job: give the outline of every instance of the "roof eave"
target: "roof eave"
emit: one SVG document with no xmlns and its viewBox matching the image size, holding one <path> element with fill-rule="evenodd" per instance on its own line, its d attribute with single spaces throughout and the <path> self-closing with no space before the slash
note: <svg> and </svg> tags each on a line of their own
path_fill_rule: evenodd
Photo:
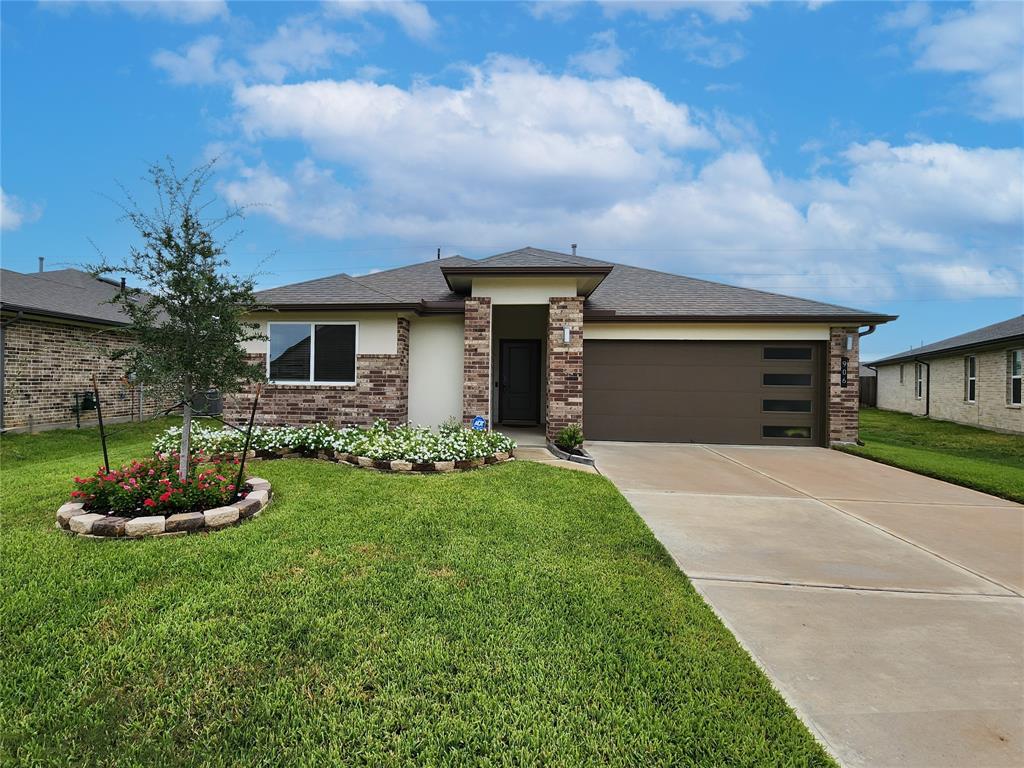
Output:
<svg viewBox="0 0 1024 768">
<path fill-rule="evenodd" d="M 911 350 L 896 356 L 881 359 L 867 364 L 874 366 L 887 365 L 927 358 L 941 357 L 960 353 L 971 350 L 981 350 L 1019 343 L 1024 343 L 1024 334 L 1016 334 L 1001 338 L 969 343 L 941 349 L 923 352 L 916 350 Z"/>
<path fill-rule="evenodd" d="M 621 314 L 614 310 L 589 310 L 584 308 L 584 319 L 635 322 L 739 322 L 826 323 L 842 325 L 877 325 L 896 320 L 898 315 L 831 315 L 735 314 Z"/>
<path fill-rule="evenodd" d="M 452 283 L 451 277 L 467 277 L 514 276 L 519 277 L 540 276 L 544 277 L 557 276 L 568 276 L 594 275 L 600 277 L 587 292 L 588 296 L 613 269 L 613 265 L 598 265 L 530 267 L 520 267 L 506 266 L 486 267 L 474 265 L 472 266 L 441 266 L 441 272 L 450 290 L 454 292 L 459 292 L 465 288 Z"/>
<path fill-rule="evenodd" d="M 126 321 L 118 321 L 69 313 L 64 313 L 36 307 L 22 306 L 5 302 L 1 302 L 0 310 L 11 312 L 20 312 L 33 317 L 59 319 L 112 327 L 125 327 L 131 324 Z"/>
</svg>

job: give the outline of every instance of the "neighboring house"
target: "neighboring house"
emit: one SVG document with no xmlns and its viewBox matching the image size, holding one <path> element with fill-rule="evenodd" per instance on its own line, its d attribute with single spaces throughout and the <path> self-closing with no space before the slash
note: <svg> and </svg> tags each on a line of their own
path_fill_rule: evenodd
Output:
<svg viewBox="0 0 1024 768">
<path fill-rule="evenodd" d="M 92 374 L 97 375 L 104 418 L 113 422 L 139 418 L 142 406 L 142 392 L 125 380 L 123 367 L 107 358 L 107 354 L 126 342 L 111 330 L 127 325 L 127 319 L 116 307 L 107 303 L 121 288 L 120 284 L 96 278 L 80 270 L 66 269 L 25 274 L 3 269 L 0 273 L 0 383 L 2 387 L 0 425 L 5 431 L 74 426 L 76 422 L 76 403 L 91 402 Z M 96 409 L 80 409 L 78 416 L 82 423 L 95 424 Z"/>
<path fill-rule="evenodd" d="M 264 423 L 367 423 L 377 418 L 434 425 L 451 416 L 468 423 L 477 415 L 502 425 L 544 424 L 550 437 L 569 424 L 582 424 L 587 438 L 608 440 L 813 445 L 855 441 L 858 434 L 858 354 L 860 329 L 895 319 L 890 316 L 533 248 L 525 248 L 480 260 L 456 256 L 357 277 L 341 274 L 259 292 L 258 300 L 273 310 L 254 316 L 270 339 L 248 345 L 252 358 L 265 364 L 270 383 L 263 390 L 258 416 Z M 226 403 L 227 416 L 242 420 L 251 401 L 251 389 Z"/>
<path fill-rule="evenodd" d="M 879 360 L 871 365 L 878 371 L 877 407 L 1003 431 L 1024 432 L 1024 414 L 1021 407 L 1022 355 L 1024 351 L 1024 314 L 1011 319 Z"/>
</svg>

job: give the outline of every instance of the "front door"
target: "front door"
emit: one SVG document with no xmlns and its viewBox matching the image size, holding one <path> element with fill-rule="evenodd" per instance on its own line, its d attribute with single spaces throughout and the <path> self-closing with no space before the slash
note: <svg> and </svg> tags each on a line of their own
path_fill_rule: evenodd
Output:
<svg viewBox="0 0 1024 768">
<path fill-rule="evenodd" d="M 499 392 L 499 408 L 498 419 L 504 423 L 540 423 L 540 340 L 500 340 Z"/>
</svg>

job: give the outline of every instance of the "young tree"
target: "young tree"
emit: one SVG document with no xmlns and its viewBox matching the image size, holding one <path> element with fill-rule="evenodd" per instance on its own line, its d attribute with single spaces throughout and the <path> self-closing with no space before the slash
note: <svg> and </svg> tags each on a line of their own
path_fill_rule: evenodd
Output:
<svg viewBox="0 0 1024 768">
<path fill-rule="evenodd" d="M 258 308 L 254 293 L 254 277 L 240 277 L 230 272 L 224 252 L 230 240 L 219 242 L 214 235 L 227 223 L 243 217 L 243 209 L 229 206 L 221 216 L 205 217 L 213 201 L 204 197 L 216 161 L 211 161 L 180 176 L 170 158 L 165 165 L 151 164 L 147 176 L 157 196 L 152 210 L 146 209 L 124 188 L 123 219 L 133 226 L 141 239 L 120 262 L 103 261 L 90 269 L 95 274 L 125 273 L 138 287 L 129 287 L 110 300 L 126 314 L 130 322 L 122 331 L 129 345 L 112 356 L 126 362 L 129 375 L 171 401 L 182 404 L 183 412 L 179 473 L 183 480 L 187 476 L 193 398 L 214 388 L 224 394 L 238 391 L 245 382 L 263 379 L 262 367 L 248 362 L 242 343 L 262 338 L 257 325 L 245 322 L 244 315 Z"/>
</svg>

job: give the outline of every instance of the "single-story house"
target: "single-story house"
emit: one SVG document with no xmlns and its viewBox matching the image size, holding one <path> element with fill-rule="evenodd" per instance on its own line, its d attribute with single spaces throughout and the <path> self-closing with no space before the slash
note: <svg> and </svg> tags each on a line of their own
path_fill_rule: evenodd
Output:
<svg viewBox="0 0 1024 768">
<path fill-rule="evenodd" d="M 569 424 L 581 424 L 588 439 L 753 444 L 816 445 L 856 441 L 858 434 L 859 335 L 894 316 L 689 278 L 570 254 L 528 247 L 478 260 L 455 256 L 356 277 L 342 274 L 261 291 L 257 297 L 268 309 L 253 316 L 269 339 L 249 344 L 248 353 L 265 365 L 268 379 L 260 402 L 259 419 L 266 423 L 366 423 L 378 418 L 435 426 L 450 416 L 468 423 L 480 416 L 490 425 L 543 425 L 549 438 Z M 251 390 L 227 401 L 225 415 L 242 420 L 251 401 Z"/>
<path fill-rule="evenodd" d="M 903 412 L 1003 431 L 1024 433 L 1024 412 L 1022 408 L 1021 380 L 1024 351 L 1024 314 L 1001 322 L 875 361 L 872 365 L 878 372 L 877 404 L 879 408 Z"/>
<path fill-rule="evenodd" d="M 92 403 L 92 374 L 97 375 L 104 419 L 112 422 L 139 419 L 144 403 L 141 389 L 127 383 L 123 366 L 110 360 L 106 355 L 125 344 L 123 337 L 111 331 L 129 323 L 116 306 L 107 303 L 122 287 L 118 281 L 99 279 L 78 269 L 43 270 L 42 259 L 37 273 L 21 273 L 3 268 L 0 272 L 0 428 L 15 431 L 74 426 L 78 423 L 96 424 L 96 411 Z"/>
</svg>

